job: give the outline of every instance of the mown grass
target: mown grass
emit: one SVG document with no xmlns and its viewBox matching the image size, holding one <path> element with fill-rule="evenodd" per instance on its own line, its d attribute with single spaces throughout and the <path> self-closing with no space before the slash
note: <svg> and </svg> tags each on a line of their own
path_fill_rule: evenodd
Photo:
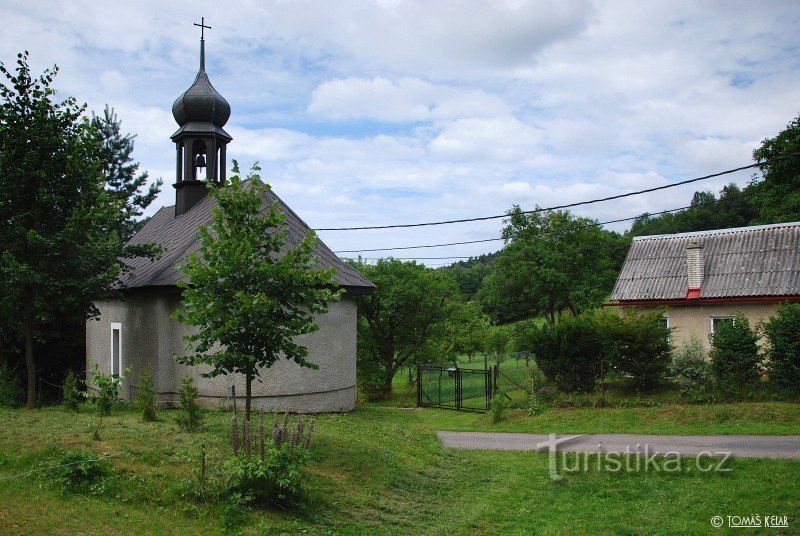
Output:
<svg viewBox="0 0 800 536">
<path fill-rule="evenodd" d="M 670 404 L 652 407 L 610 408 L 553 408 L 538 415 L 532 415 L 526 410 L 508 410 L 504 421 L 493 424 L 487 415 L 435 409 L 427 410 L 420 417 L 428 426 L 442 430 L 470 430 L 531 433 L 618 433 L 680 435 L 793 435 L 800 434 L 800 404 L 783 402 L 755 402 L 743 403 L 688 405 Z"/>
<path fill-rule="evenodd" d="M 665 534 L 710 532 L 710 516 L 756 512 L 790 516 L 790 528 L 797 529 L 800 518 L 800 462 L 789 460 L 734 460 L 730 474 L 702 474 L 688 470 L 679 474 L 590 472 L 569 475 L 560 483 L 549 480 L 546 454 L 445 450 L 434 437 L 436 428 L 557 432 L 631 432 L 676 433 L 681 430 L 736 433 L 783 430 L 797 433 L 798 408 L 785 403 L 727 407 L 687 407 L 682 415 L 678 409 L 648 408 L 617 410 L 568 410 L 491 425 L 484 416 L 441 410 L 405 410 L 389 407 L 361 406 L 351 414 L 317 416 L 312 465 L 305 470 L 306 498 L 296 511 L 253 511 L 247 524 L 233 531 L 245 534 L 409 534 Z M 161 422 L 143 423 L 136 412 L 121 408 L 103 422 L 100 442 L 91 439 L 97 417 L 87 410 L 77 415 L 58 407 L 39 410 L 0 410 L 0 534 L 212 534 L 225 532 L 214 509 L 189 500 L 186 493 L 198 485 L 200 444 L 205 442 L 210 472 L 227 456 L 228 413 L 205 412 L 205 429 L 195 434 L 183 434 L 173 422 L 174 412 L 161 412 Z M 84 450 L 109 457 L 117 473 L 115 485 L 97 495 L 74 495 L 56 489 L 47 471 L 65 450 Z M 723 421 L 702 423 L 716 414 Z M 737 412 L 739 421 L 723 418 Z"/>
</svg>

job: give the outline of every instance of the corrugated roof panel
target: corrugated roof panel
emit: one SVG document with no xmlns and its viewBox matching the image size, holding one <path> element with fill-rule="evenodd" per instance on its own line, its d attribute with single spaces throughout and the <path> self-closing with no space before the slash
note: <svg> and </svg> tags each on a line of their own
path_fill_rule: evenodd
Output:
<svg viewBox="0 0 800 536">
<path fill-rule="evenodd" d="M 703 298 L 758 296 L 777 296 L 800 295 L 800 222 L 782 224 L 635 238 L 612 293 L 613 300 L 640 300 L 683 299 L 688 289 L 688 272 L 686 258 L 686 247 L 695 240 L 703 244 L 704 266 Z"/>
</svg>

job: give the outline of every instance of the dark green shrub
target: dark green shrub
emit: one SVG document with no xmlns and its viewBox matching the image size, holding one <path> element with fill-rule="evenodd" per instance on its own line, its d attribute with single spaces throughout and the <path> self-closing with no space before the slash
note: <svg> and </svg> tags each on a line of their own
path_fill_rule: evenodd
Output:
<svg viewBox="0 0 800 536">
<path fill-rule="evenodd" d="M 61 457 L 56 466 L 50 473 L 57 484 L 63 491 L 77 493 L 100 493 L 106 489 L 108 484 L 107 480 L 113 475 L 112 467 L 108 459 L 96 454 L 83 451 L 68 451 Z"/>
<path fill-rule="evenodd" d="M 358 387 L 360 396 L 368 402 L 381 401 L 390 399 L 392 394 L 391 385 L 387 385 L 385 379 L 387 376 L 384 366 L 380 364 L 380 360 L 372 355 L 376 351 L 369 348 L 358 348 L 357 370 L 358 376 Z"/>
<path fill-rule="evenodd" d="M 202 420 L 202 415 L 196 401 L 198 395 L 198 391 L 193 377 L 187 376 L 182 379 L 179 391 L 179 399 L 181 407 L 181 412 L 176 418 L 177 423 L 186 431 L 194 431 L 200 428 Z"/>
<path fill-rule="evenodd" d="M 707 360 L 707 353 L 702 342 L 696 335 L 673 351 L 673 356 L 669 371 L 671 378 L 679 388 L 681 395 L 695 402 L 704 402 L 709 400 L 713 397 L 714 383 L 715 379 L 711 363 Z"/>
<path fill-rule="evenodd" d="M 359 390 L 365 401 L 370 402 L 375 402 L 389 400 L 391 397 L 391 387 L 386 385 L 383 381 L 372 382 L 370 381 L 361 381 L 359 384 Z"/>
<path fill-rule="evenodd" d="M 227 487 L 231 494 L 251 498 L 254 503 L 263 505 L 286 504 L 299 498 L 302 490 L 300 468 L 309 462 L 309 451 L 301 446 L 293 447 L 288 443 L 278 447 L 272 446 L 266 449 L 263 458 L 259 456 L 247 456 L 243 452 L 228 459 L 223 467 L 229 478 Z"/>
<path fill-rule="evenodd" d="M 142 418 L 144 422 L 153 422 L 157 420 L 157 400 L 154 385 L 151 366 L 149 364 L 141 374 L 138 380 L 138 388 L 135 403 L 137 407 L 142 413 Z"/>
<path fill-rule="evenodd" d="M 79 411 L 79 406 L 80 402 L 83 397 L 83 393 L 79 389 L 79 382 L 77 376 L 71 371 L 69 371 L 64 381 L 62 388 L 63 398 L 63 402 L 66 407 L 76 412 Z"/>
<path fill-rule="evenodd" d="M 795 303 L 778 306 L 776 317 L 772 317 L 762 326 L 769 343 L 768 360 L 768 368 L 770 380 L 781 386 L 800 391 L 800 304 Z"/>
<path fill-rule="evenodd" d="M 669 330 L 661 323 L 662 311 L 654 311 L 641 314 L 629 312 L 621 316 L 610 312 L 596 313 L 594 317 L 599 336 L 603 342 L 603 350 L 606 362 L 620 376 L 629 380 L 637 389 L 651 390 L 663 383 L 670 360 L 669 351 Z"/>
<path fill-rule="evenodd" d="M 758 336 L 751 328 L 747 319 L 740 313 L 736 313 L 733 319 L 729 322 L 723 322 L 718 325 L 716 334 L 710 338 L 713 346 L 710 354 L 714 372 L 719 387 L 725 390 L 733 389 L 739 391 L 753 383 L 758 377 L 758 368 L 761 360 L 759 354 L 757 342 Z"/>
<path fill-rule="evenodd" d="M 0 366 L 0 407 L 8 407 L 12 408 L 19 407 L 23 401 L 24 393 L 19 377 L 15 373 L 6 363 Z"/>
<path fill-rule="evenodd" d="M 553 325 L 547 324 L 535 329 L 530 330 L 530 348 L 535 356 L 537 364 L 544 374 L 560 388 L 569 391 L 587 392 L 593 390 L 596 381 L 602 371 L 601 362 L 603 354 L 603 342 L 598 331 L 594 316 L 589 314 L 574 316 L 566 315 Z"/>
</svg>

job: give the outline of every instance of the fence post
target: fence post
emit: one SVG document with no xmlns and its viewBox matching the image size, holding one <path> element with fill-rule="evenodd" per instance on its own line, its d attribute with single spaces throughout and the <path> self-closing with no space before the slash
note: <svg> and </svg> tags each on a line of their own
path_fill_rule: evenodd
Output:
<svg viewBox="0 0 800 536">
<path fill-rule="evenodd" d="M 235 385 L 231 385 L 231 389 L 233 405 L 233 410 L 234 416 L 237 414 L 236 401 Z"/>
<path fill-rule="evenodd" d="M 461 370 L 456 367 L 455 372 L 455 395 L 456 409 L 461 409 L 462 405 L 462 401 L 463 393 L 462 394 Z"/>
<path fill-rule="evenodd" d="M 421 375 L 420 366 L 418 363 L 416 367 L 417 369 L 417 407 L 422 407 L 421 402 Z"/>
<path fill-rule="evenodd" d="M 490 409 L 492 396 L 492 389 L 493 383 L 492 374 L 494 370 L 494 366 L 493 368 L 485 370 L 486 376 L 484 377 L 485 389 L 485 408 L 487 411 Z"/>
</svg>

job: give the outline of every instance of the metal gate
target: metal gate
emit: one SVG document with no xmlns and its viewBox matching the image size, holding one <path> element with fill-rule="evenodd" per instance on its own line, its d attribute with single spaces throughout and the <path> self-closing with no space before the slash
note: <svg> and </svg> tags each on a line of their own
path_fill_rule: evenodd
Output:
<svg viewBox="0 0 800 536">
<path fill-rule="evenodd" d="M 492 396 L 492 370 L 461 368 L 438 364 L 423 364 L 417 366 L 417 403 L 419 407 L 435 407 L 448 408 L 467 411 L 488 411 Z"/>
</svg>

